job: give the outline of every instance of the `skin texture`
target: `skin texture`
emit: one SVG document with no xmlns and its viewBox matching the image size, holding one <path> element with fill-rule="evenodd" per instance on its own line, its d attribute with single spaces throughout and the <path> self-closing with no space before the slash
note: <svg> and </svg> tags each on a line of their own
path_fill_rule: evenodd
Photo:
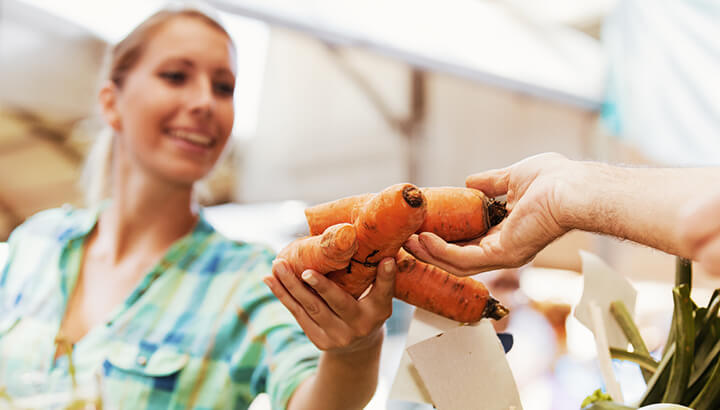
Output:
<svg viewBox="0 0 720 410">
<path fill-rule="evenodd" d="M 265 278 L 265 282 L 296 319 L 310 340 L 324 352 L 316 375 L 301 385 L 292 397 L 288 409 L 362 409 L 372 396 L 376 387 L 381 348 L 384 335 L 384 322 L 391 316 L 396 268 L 393 258 L 384 258 L 379 265 L 376 279 L 369 293 L 358 301 L 329 279 L 315 271 L 307 270 L 301 274 L 301 281 L 291 269 L 287 261 L 277 258 L 273 265 L 273 276 Z M 302 282 L 310 286 L 316 293 L 310 291 Z"/>
<path fill-rule="evenodd" d="M 688 207 L 680 213 L 679 235 L 682 242 L 682 251 L 692 259 L 699 262 L 708 273 L 720 277 L 720 191 L 715 190 Z"/>
<path fill-rule="evenodd" d="M 720 186 L 720 168 L 634 168 L 613 166 L 601 163 L 573 161 L 553 152 L 531 157 L 505 168 L 472 175 L 466 179 L 466 186 L 481 190 L 491 197 L 507 195 L 508 217 L 480 239 L 460 244 L 449 244 L 430 232 L 412 236 L 404 245 L 405 249 L 419 259 L 462 276 L 495 269 L 520 266 L 532 260 L 540 250 L 570 230 L 576 229 L 610 235 L 640 243 L 673 254 L 699 260 L 710 273 L 720 271 L 718 256 L 720 236 L 717 213 L 720 209 L 720 196 L 707 190 Z"/>
<path fill-rule="evenodd" d="M 70 298 L 60 332 L 63 338 L 73 343 L 82 338 L 92 327 L 103 324 L 112 310 L 123 301 L 172 243 L 191 231 L 197 221 L 192 199 L 192 185 L 211 171 L 227 142 L 233 125 L 234 52 L 229 40 L 224 33 L 197 19 L 178 17 L 167 23 L 151 37 L 142 56 L 120 86 L 108 81 L 100 91 L 99 99 L 104 119 L 115 131 L 112 177 L 112 204 L 103 211 L 96 226 L 88 237 L 78 282 Z M 324 351 L 317 374 L 303 383 L 291 398 L 290 409 L 337 409 L 362 408 L 372 396 L 376 385 L 384 322 L 390 314 L 395 267 L 391 260 L 389 271 L 379 276 L 374 291 L 360 302 L 329 284 L 319 275 L 316 295 L 304 287 L 293 272 L 280 273 L 276 264 L 266 282 L 295 317 L 313 342 Z M 213 140 L 209 148 L 190 147 L 172 135 L 175 130 L 192 130 Z"/>
</svg>

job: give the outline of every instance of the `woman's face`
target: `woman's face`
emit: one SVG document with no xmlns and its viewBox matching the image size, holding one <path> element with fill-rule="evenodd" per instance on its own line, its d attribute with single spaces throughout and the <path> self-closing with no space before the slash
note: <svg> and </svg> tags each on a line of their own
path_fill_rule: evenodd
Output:
<svg viewBox="0 0 720 410">
<path fill-rule="evenodd" d="M 234 55 L 230 40 L 220 31 L 197 19 L 179 17 L 168 22 L 157 31 L 145 46 L 144 53 L 129 72 L 120 88 L 115 88 L 115 109 L 117 120 L 113 125 L 119 135 L 119 159 L 129 166 L 138 166 L 148 173 L 174 184 L 189 185 L 207 175 L 219 157 L 230 135 L 234 119 L 233 94 L 235 79 Z"/>
</svg>

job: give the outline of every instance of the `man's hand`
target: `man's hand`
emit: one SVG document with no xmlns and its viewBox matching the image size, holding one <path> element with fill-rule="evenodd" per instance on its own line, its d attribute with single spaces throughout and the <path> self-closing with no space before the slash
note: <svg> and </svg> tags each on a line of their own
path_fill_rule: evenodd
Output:
<svg viewBox="0 0 720 410">
<path fill-rule="evenodd" d="M 681 214 L 678 225 L 679 236 L 685 251 L 693 260 L 698 261 L 707 272 L 713 275 L 720 276 L 720 192 L 715 192 L 691 204 L 688 204 Z"/>
<path fill-rule="evenodd" d="M 559 219 L 565 193 L 571 190 L 572 180 L 579 176 L 580 165 L 558 154 L 548 153 L 528 158 L 507 168 L 489 171 L 469 176 L 465 181 L 468 187 L 480 190 L 490 197 L 506 195 L 508 214 L 505 220 L 493 228 L 483 237 L 466 243 L 448 244 L 436 235 L 427 232 L 412 236 L 404 245 L 405 249 L 421 260 L 436 265 L 463 277 L 485 271 L 509 267 L 518 267 L 532 260 L 539 251 L 569 230 Z"/>
</svg>

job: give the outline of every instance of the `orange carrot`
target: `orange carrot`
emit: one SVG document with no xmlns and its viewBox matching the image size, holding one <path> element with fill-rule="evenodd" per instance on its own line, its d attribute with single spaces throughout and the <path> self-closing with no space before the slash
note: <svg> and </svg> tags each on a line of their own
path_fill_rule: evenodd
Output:
<svg viewBox="0 0 720 410">
<path fill-rule="evenodd" d="M 358 208 L 354 224 L 356 230 L 359 247 L 346 268 L 328 274 L 329 278 L 337 283 L 357 299 L 375 279 L 378 264 L 383 258 L 396 255 L 402 245 L 412 233 L 416 231 L 424 220 L 426 206 L 424 197 L 420 189 L 411 184 L 396 184 L 371 197 Z"/>
<path fill-rule="evenodd" d="M 489 228 L 499 223 L 504 217 L 506 213 L 504 205 L 489 198 L 482 192 L 471 188 L 451 187 L 435 187 L 421 189 L 427 201 L 427 209 L 425 221 L 417 232 L 433 232 L 445 240 L 451 242 L 469 240 L 479 237 L 486 233 Z M 317 234 L 333 224 L 344 222 L 354 222 L 359 209 L 371 198 L 373 194 L 365 194 L 344 198 L 336 201 L 320 204 L 306 209 L 305 212 L 311 234 Z"/>
<path fill-rule="evenodd" d="M 340 223 L 353 223 L 357 217 L 357 213 L 364 203 L 376 194 L 360 194 L 317 205 L 306 209 L 305 213 L 310 229 L 310 235 L 317 235 L 323 232 L 328 227 Z"/>
<path fill-rule="evenodd" d="M 287 260 L 291 265 L 296 274 L 300 275 L 305 269 L 312 269 L 324 274 L 336 270 L 341 269 L 349 264 L 351 258 L 357 252 L 358 246 L 356 230 L 352 224 L 344 223 L 328 227 L 322 235 L 308 236 L 297 239 L 287 246 L 279 253 L 278 257 Z"/>
<path fill-rule="evenodd" d="M 487 317 L 498 320 L 507 315 L 508 310 L 490 295 L 486 287 L 480 282 L 468 277 L 457 277 L 438 267 L 417 260 L 408 253 L 401 249 L 398 253 L 396 258 L 398 269 L 395 284 L 395 297 L 417 307 L 459 322 L 471 323 Z"/>
<path fill-rule="evenodd" d="M 449 242 L 463 241 L 479 237 L 486 233 L 489 228 L 504 218 L 504 212 L 498 220 L 494 219 L 498 204 L 487 197 L 483 192 L 475 189 L 456 187 L 435 187 L 422 189 L 428 203 L 428 212 L 423 224 L 417 232 L 432 232 Z"/>
</svg>

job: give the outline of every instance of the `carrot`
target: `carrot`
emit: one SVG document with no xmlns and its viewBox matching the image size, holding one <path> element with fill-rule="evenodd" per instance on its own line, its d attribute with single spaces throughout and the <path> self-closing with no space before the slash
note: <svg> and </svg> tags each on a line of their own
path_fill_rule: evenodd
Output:
<svg viewBox="0 0 720 410">
<path fill-rule="evenodd" d="M 469 240 L 482 236 L 492 226 L 500 222 L 505 215 L 500 215 L 498 221 L 496 213 L 498 205 L 487 197 L 483 192 L 475 189 L 456 187 L 435 187 L 422 189 L 428 203 L 428 212 L 423 224 L 417 232 L 432 232 L 449 242 Z"/>
<path fill-rule="evenodd" d="M 323 232 L 328 227 L 340 223 L 353 223 L 356 219 L 359 208 L 368 200 L 374 196 L 374 194 L 360 194 L 317 205 L 306 209 L 305 213 L 310 229 L 310 235 L 317 235 Z"/>
<path fill-rule="evenodd" d="M 358 246 L 356 230 L 352 224 L 344 223 L 328 227 L 322 235 L 308 236 L 297 239 L 287 246 L 279 253 L 278 257 L 287 260 L 293 268 L 294 272 L 299 275 L 306 269 L 312 269 L 324 274 L 347 266 L 352 256 L 357 252 Z"/>
<path fill-rule="evenodd" d="M 417 260 L 401 248 L 396 257 L 398 269 L 395 284 L 395 297 L 417 307 L 459 322 L 471 323 L 487 317 L 498 320 L 507 315 L 508 310 L 490 295 L 486 287 L 480 282 L 468 277 L 463 278 L 455 276 L 440 268 Z"/>
<path fill-rule="evenodd" d="M 433 232 L 445 240 L 451 242 L 469 240 L 479 237 L 486 233 L 489 228 L 497 224 L 505 217 L 506 211 L 503 204 L 487 197 L 483 192 L 471 188 L 451 187 L 434 187 L 421 189 L 427 201 L 427 209 L 425 221 L 417 232 Z M 333 224 L 344 222 L 354 222 L 359 209 L 371 198 L 373 194 L 365 194 L 345 198 L 307 208 L 305 212 L 311 234 L 317 234 Z"/>
<path fill-rule="evenodd" d="M 332 272 L 327 276 L 356 298 L 359 298 L 369 285 L 373 282 L 376 275 L 378 263 L 385 257 L 396 255 L 402 245 L 412 233 L 416 231 L 423 222 L 425 216 L 426 202 L 420 189 L 411 184 L 397 184 L 389 187 L 368 199 L 355 211 L 357 214 L 354 222 L 359 246 L 348 265 L 343 269 Z"/>
</svg>

